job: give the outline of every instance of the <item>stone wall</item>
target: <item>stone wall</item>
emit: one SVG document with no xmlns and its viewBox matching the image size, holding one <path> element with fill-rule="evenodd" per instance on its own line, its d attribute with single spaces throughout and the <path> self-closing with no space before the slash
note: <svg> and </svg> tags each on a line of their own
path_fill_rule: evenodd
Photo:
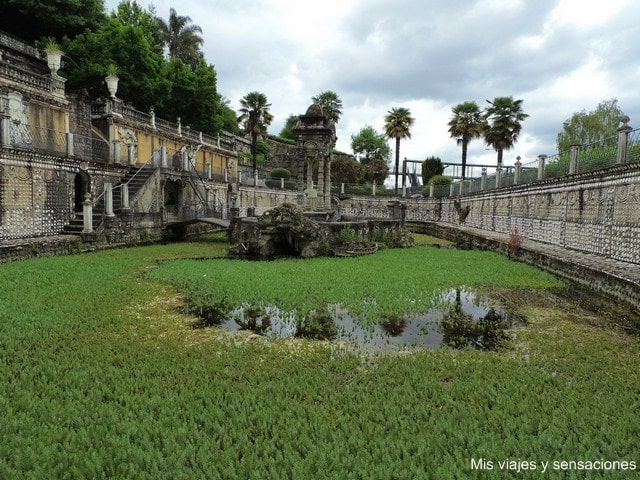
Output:
<svg viewBox="0 0 640 480">
<path fill-rule="evenodd" d="M 448 198 L 436 199 L 407 199 L 406 219 L 410 221 L 426 221 L 459 224 L 484 230 L 508 234 L 517 231 L 524 238 L 534 240 L 632 263 L 640 263 L 640 166 L 635 163 L 592 172 L 536 182 L 529 184 Z M 367 197 L 354 197 L 341 202 L 341 213 L 350 218 L 390 218 L 389 200 L 385 198 Z M 468 210 L 467 214 L 461 222 L 461 213 Z"/>
</svg>

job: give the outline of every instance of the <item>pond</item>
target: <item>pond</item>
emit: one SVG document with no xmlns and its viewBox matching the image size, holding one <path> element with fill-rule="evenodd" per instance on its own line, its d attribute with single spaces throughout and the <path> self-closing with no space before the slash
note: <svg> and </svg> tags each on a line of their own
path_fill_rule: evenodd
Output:
<svg viewBox="0 0 640 480">
<path fill-rule="evenodd" d="M 494 349 L 508 338 L 508 328 L 526 323 L 523 319 L 507 310 L 504 305 L 499 305 L 487 295 L 464 287 L 439 292 L 434 299 L 434 307 L 421 314 L 386 315 L 379 323 L 365 327 L 345 309 L 338 305 L 332 305 L 322 312 L 314 312 L 304 319 L 297 319 L 294 312 L 284 312 L 274 305 L 258 308 L 247 304 L 234 308 L 229 315 L 218 315 L 218 321 L 210 322 L 228 331 L 250 330 L 262 335 L 275 338 L 300 337 L 327 340 L 334 342 L 378 350 L 397 350 L 411 348 L 438 348 L 442 346 L 456 348 L 473 347 L 483 349 Z"/>
</svg>

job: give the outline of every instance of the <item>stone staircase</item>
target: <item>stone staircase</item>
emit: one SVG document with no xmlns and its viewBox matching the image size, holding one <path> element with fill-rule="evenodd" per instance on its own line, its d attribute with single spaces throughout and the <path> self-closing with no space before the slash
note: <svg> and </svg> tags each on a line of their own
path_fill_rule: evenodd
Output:
<svg viewBox="0 0 640 480">
<path fill-rule="evenodd" d="M 131 202 L 139 191 L 146 183 L 156 170 L 156 167 L 150 166 L 144 166 L 140 167 L 130 167 L 128 172 L 122 180 L 121 185 L 128 183 L 129 189 L 129 201 Z M 113 196 L 113 209 L 115 213 L 122 209 L 122 198 L 120 189 L 115 189 Z"/>
<path fill-rule="evenodd" d="M 154 172 L 156 168 L 152 166 L 145 166 L 141 167 L 130 167 L 126 175 L 123 177 L 120 185 L 128 183 L 129 187 L 129 201 L 133 199 L 139 190 L 143 187 Z M 74 217 L 63 229 L 62 234 L 80 235 L 84 228 L 84 216 L 82 211 L 75 213 Z M 93 208 L 92 220 L 94 232 L 102 221 L 104 214 L 104 196 L 102 196 L 98 202 Z M 113 210 L 116 214 L 121 210 L 122 206 L 121 188 L 116 188 L 113 192 Z"/>
</svg>

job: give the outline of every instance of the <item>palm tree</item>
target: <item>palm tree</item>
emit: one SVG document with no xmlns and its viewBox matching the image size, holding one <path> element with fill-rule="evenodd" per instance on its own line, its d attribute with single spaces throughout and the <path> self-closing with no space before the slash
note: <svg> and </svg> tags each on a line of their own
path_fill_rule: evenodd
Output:
<svg viewBox="0 0 640 480">
<path fill-rule="evenodd" d="M 169 58 L 179 58 L 187 63 L 192 64 L 197 63 L 201 57 L 200 46 L 204 43 L 201 36 L 202 30 L 198 25 L 191 25 L 191 18 L 188 16 L 178 16 L 174 8 L 170 8 L 170 15 L 168 24 L 162 18 L 157 18 L 159 32 L 161 40 L 168 49 Z"/>
<path fill-rule="evenodd" d="M 312 101 L 320 105 L 324 114 L 336 124 L 342 114 L 343 105 L 341 100 L 335 92 L 331 91 L 323 91 L 316 96 L 312 97 Z"/>
<path fill-rule="evenodd" d="M 515 100 L 511 97 L 497 97 L 492 101 L 486 100 L 491 105 L 485 110 L 484 117 L 488 125 L 484 132 L 484 138 L 486 143 L 497 151 L 497 167 L 502 168 L 503 151 L 512 148 L 518 138 L 522 127 L 520 123 L 530 116 L 522 111 L 522 105 L 523 99 Z"/>
<path fill-rule="evenodd" d="M 385 135 L 389 138 L 393 138 L 396 140 L 395 157 L 395 192 L 397 195 L 398 185 L 398 180 L 400 140 L 404 138 L 411 138 L 411 134 L 410 129 L 416 120 L 412 117 L 409 109 L 402 107 L 397 107 L 390 110 L 384 119 L 386 124 L 384 125 Z"/>
<path fill-rule="evenodd" d="M 237 121 L 243 125 L 244 132 L 251 135 L 251 153 L 253 164 L 253 174 L 257 175 L 257 149 L 258 137 L 267 133 L 267 126 L 270 125 L 273 118 L 269 111 L 271 104 L 268 103 L 266 95 L 256 91 L 252 91 L 243 97 L 240 102 L 241 103 L 240 116 Z"/>
<path fill-rule="evenodd" d="M 453 115 L 448 123 L 450 136 L 456 139 L 458 145 L 462 145 L 462 171 L 461 175 L 463 182 L 466 176 L 466 167 L 468 143 L 472 140 L 481 136 L 484 130 L 485 121 L 478 105 L 472 101 L 466 101 L 452 108 Z"/>
</svg>

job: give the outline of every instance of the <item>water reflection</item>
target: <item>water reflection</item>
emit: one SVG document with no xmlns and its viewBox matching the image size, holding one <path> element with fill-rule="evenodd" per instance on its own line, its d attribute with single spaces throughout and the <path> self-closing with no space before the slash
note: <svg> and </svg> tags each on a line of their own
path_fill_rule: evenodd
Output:
<svg viewBox="0 0 640 480">
<path fill-rule="evenodd" d="M 305 319 L 297 320 L 294 312 L 284 312 L 275 306 L 271 305 L 258 309 L 248 304 L 236 307 L 219 326 L 231 331 L 249 329 L 270 337 L 283 338 L 296 336 L 317 339 L 328 339 L 335 342 L 376 349 L 435 348 L 445 345 L 456 347 L 470 346 L 482 346 L 487 338 L 486 329 L 483 337 L 462 341 L 458 330 L 460 325 L 449 321 L 453 313 L 476 324 L 481 324 L 486 319 L 493 321 L 500 321 L 500 325 L 509 326 L 514 322 L 514 317 L 507 314 L 501 305 L 493 305 L 487 297 L 467 288 L 456 288 L 437 294 L 432 308 L 421 314 L 384 315 L 379 324 L 364 326 L 345 309 L 338 305 L 333 305 L 324 310 L 313 312 Z M 326 335 L 321 334 L 326 328 Z"/>
</svg>

